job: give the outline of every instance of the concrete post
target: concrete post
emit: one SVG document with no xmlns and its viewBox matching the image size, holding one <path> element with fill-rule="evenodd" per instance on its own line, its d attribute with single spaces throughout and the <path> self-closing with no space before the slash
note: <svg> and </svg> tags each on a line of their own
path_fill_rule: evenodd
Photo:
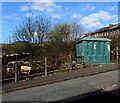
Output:
<svg viewBox="0 0 120 103">
<path fill-rule="evenodd" d="M 18 80 L 17 69 L 17 56 L 16 54 L 16 58 L 15 69 L 15 82 L 19 81 Z"/>
<path fill-rule="evenodd" d="M 119 50 L 117 46 L 116 48 L 116 57 L 117 61 L 119 58 L 118 54 L 118 50 Z"/>
<path fill-rule="evenodd" d="M 47 57 L 45 57 L 45 76 L 47 76 Z"/>
<path fill-rule="evenodd" d="M 69 54 L 70 60 L 70 72 L 72 69 L 72 55 L 70 50 L 70 56 Z"/>
</svg>

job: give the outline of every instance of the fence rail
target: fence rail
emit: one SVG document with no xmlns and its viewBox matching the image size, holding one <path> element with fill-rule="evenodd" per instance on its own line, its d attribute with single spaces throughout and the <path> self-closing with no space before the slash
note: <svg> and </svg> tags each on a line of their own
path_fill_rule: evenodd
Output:
<svg viewBox="0 0 120 103">
<path fill-rule="evenodd" d="M 42 73 L 29 74 L 30 75 L 20 76 L 19 79 L 23 78 L 27 78 L 35 76 L 44 75 L 45 75 L 45 72 L 40 72 Z M 72 70 L 71 69 L 72 68 L 66 68 L 67 69 L 62 69 L 56 70 L 58 69 L 51 71 L 46 72 L 48 73 L 48 74 L 57 72 L 62 71 Z M 10 81 L 11 80 L 15 80 L 15 76 L 14 78 L 8 78 L 1 80 L 0 81 L 1 82 Z M 71 67 L 73 68 L 72 69 L 77 68 L 83 67 L 81 66 L 77 67 Z"/>
</svg>

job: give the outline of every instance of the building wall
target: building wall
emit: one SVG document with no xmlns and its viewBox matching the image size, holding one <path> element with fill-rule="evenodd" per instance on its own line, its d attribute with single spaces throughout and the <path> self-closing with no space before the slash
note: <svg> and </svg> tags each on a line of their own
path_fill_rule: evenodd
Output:
<svg viewBox="0 0 120 103">
<path fill-rule="evenodd" d="M 101 32 L 97 33 L 95 33 L 88 36 L 91 37 L 98 37 L 101 38 L 99 37 L 104 38 L 110 38 L 112 36 L 116 36 L 120 34 L 120 28 L 117 28 L 117 29 L 106 31 Z"/>
<path fill-rule="evenodd" d="M 93 40 L 95 41 L 82 41 L 78 43 L 76 47 L 77 47 L 76 50 L 77 48 L 77 53 L 76 53 L 78 57 L 81 56 L 83 56 L 84 53 L 84 62 L 87 63 L 109 63 L 110 61 L 110 42 L 106 41 L 99 41 Z M 82 62 L 82 60 L 80 57 L 77 61 L 80 63 Z"/>
</svg>

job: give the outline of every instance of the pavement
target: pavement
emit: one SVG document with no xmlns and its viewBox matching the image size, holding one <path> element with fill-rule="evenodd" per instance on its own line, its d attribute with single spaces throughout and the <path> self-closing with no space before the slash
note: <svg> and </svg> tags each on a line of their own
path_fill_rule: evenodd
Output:
<svg viewBox="0 0 120 103">
<path fill-rule="evenodd" d="M 2 90 L 0 92 L 2 93 L 11 92 L 11 91 L 23 89 L 33 87 L 40 86 L 48 84 L 52 84 L 53 83 L 67 80 L 81 77 L 84 77 L 97 74 L 106 72 L 115 70 L 120 69 L 119 64 L 117 63 L 115 64 L 110 64 L 97 66 L 91 67 L 87 67 L 86 69 L 78 70 L 70 72 L 57 74 L 49 75 L 46 77 L 39 78 L 26 81 L 20 81 L 16 83 L 3 84 L 2 86 Z"/>
</svg>

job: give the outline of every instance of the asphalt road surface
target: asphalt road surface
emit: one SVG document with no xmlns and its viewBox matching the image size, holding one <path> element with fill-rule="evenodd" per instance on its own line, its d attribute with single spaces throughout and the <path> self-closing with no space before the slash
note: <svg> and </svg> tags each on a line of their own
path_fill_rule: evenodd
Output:
<svg viewBox="0 0 120 103">
<path fill-rule="evenodd" d="M 61 82 L 59 82 L 51 84 L 40 86 L 32 88 L 22 89 L 24 90 L 19 90 L 11 92 L 5 93 L 2 96 L 3 101 L 57 101 L 62 100 L 68 98 L 75 97 L 73 96 L 81 95 L 86 93 L 103 89 L 104 90 L 108 88 L 109 86 L 109 90 L 112 87 L 116 87 L 117 89 L 118 79 L 118 70 L 116 70 L 114 71 L 108 72 L 95 75 L 86 77 L 78 78 L 73 79 Z"/>
</svg>

